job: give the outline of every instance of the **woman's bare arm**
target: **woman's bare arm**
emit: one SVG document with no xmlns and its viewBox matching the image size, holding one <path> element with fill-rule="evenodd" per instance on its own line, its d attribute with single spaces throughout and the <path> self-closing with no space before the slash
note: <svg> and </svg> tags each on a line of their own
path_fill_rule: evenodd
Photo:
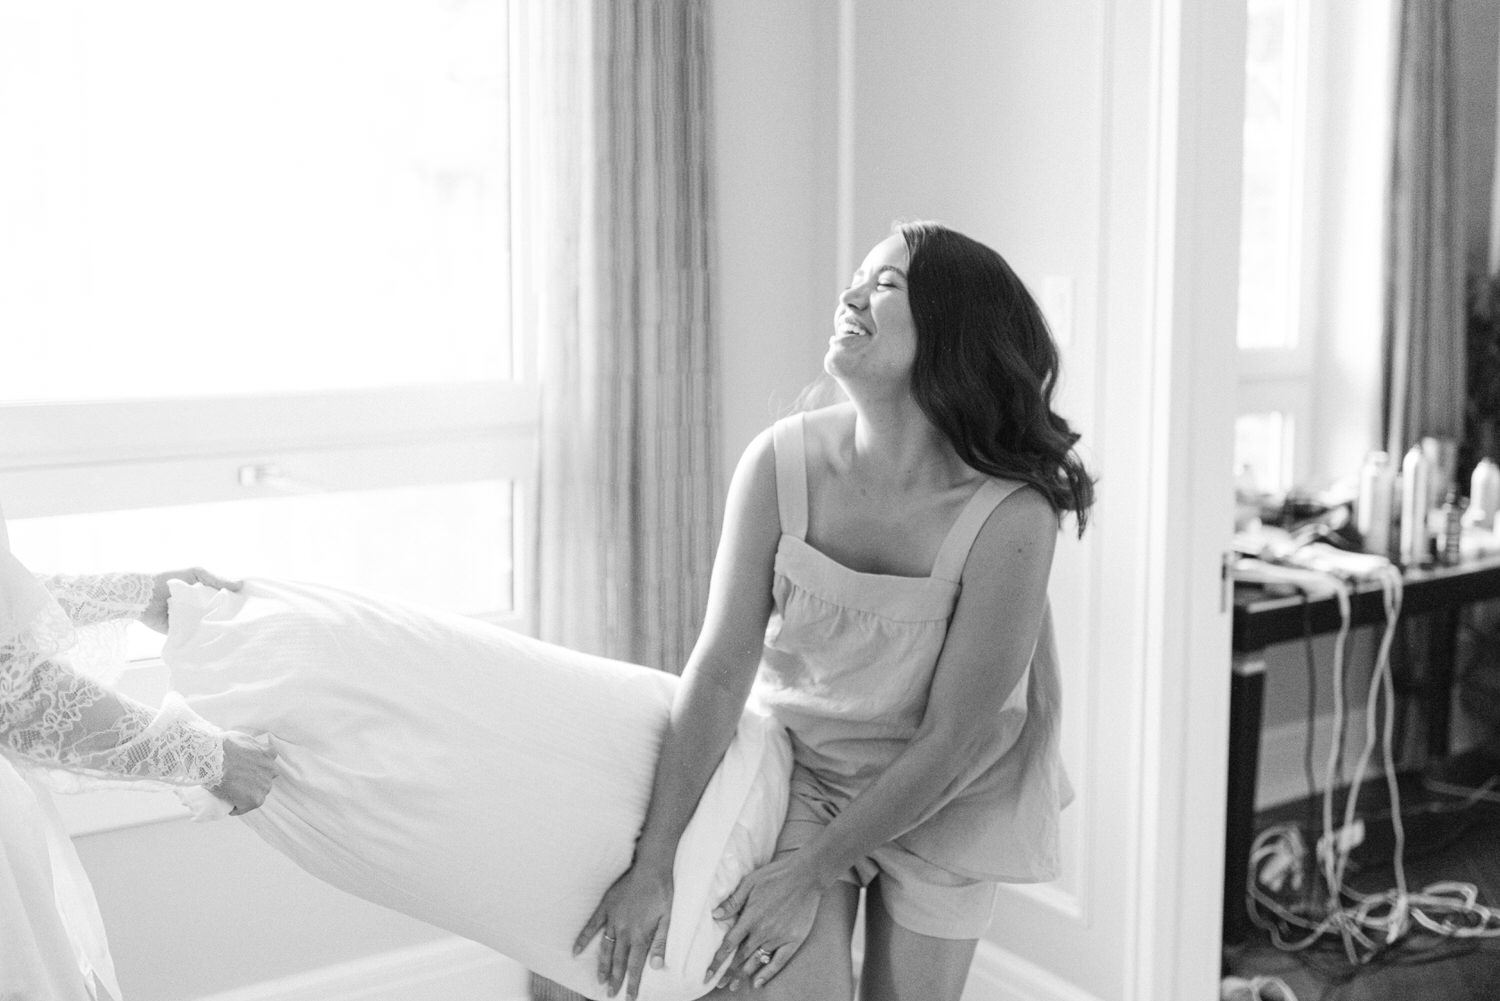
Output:
<svg viewBox="0 0 1500 1001">
<path fill-rule="evenodd" d="M 609 981 L 611 995 L 624 983 L 633 998 L 648 956 L 658 963 L 664 953 L 670 907 L 672 867 L 679 841 L 708 782 L 735 733 L 757 671 L 772 603 L 772 575 L 780 531 L 772 437 L 767 431 L 750 444 L 736 469 L 727 498 L 724 526 L 712 574 L 704 625 L 683 673 L 658 760 L 650 803 L 630 870 L 608 892 L 574 944 L 579 952 L 598 934 L 613 934 L 613 941 L 601 941 L 600 982 Z"/>
</svg>

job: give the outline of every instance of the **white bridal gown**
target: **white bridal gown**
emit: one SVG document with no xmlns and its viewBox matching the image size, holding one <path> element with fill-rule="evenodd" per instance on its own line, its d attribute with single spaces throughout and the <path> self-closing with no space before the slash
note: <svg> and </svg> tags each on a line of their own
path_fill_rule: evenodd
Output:
<svg viewBox="0 0 1500 1001">
<path fill-rule="evenodd" d="M 238 593 L 173 582 L 165 659 L 175 688 L 192 708 L 216 726 L 272 735 L 281 773 L 263 807 L 240 818 L 273 847 L 332 885 L 493 947 L 543 975 L 589 997 L 601 997 L 594 947 L 573 958 L 570 945 L 606 889 L 627 867 L 648 805 L 655 763 L 678 679 L 670 674 L 562 649 L 482 622 L 364 593 L 283 581 L 249 580 Z M 726 927 L 710 913 L 750 870 L 769 859 L 786 807 L 791 752 L 784 732 L 770 718 L 746 712 L 680 843 L 674 871 L 675 890 L 665 969 L 644 972 L 642 999 L 693 999 L 707 992 L 704 975 Z"/>
<path fill-rule="evenodd" d="M 217 731 L 194 718 L 178 699 L 158 711 L 113 694 L 99 683 L 98 674 L 111 644 L 104 635 L 109 625 L 138 617 L 152 594 L 153 579 L 139 574 L 36 578 L 11 555 L 4 520 L 0 515 L 0 998 L 76 1001 L 94 997 L 96 982 L 117 999 L 119 991 L 92 889 L 52 803 L 49 786 L 87 776 L 121 779 L 217 784 L 222 775 L 222 741 Z"/>
</svg>

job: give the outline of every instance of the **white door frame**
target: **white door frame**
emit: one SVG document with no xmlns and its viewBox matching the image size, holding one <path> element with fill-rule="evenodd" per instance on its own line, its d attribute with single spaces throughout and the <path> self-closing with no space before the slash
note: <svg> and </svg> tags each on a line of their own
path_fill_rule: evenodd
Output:
<svg viewBox="0 0 1500 1001">
<path fill-rule="evenodd" d="M 1148 116 L 1144 149 L 1122 150 L 1114 165 L 1127 170 L 1144 155 L 1146 200 L 1141 264 L 1132 263 L 1130 233 L 1138 206 L 1121 204 L 1111 217 L 1110 273 L 1123 282 L 1142 282 L 1146 381 L 1115 389 L 1126 396 L 1144 389 L 1150 407 L 1142 426 L 1105 421 L 1124 435 L 1141 434 L 1140 565 L 1128 590 L 1140 589 L 1143 631 L 1140 715 L 1138 814 L 1127 827 L 1134 840 L 1135 879 L 1127 919 L 1133 932 L 1123 996 L 1134 999 L 1216 997 L 1220 965 L 1229 696 L 1229 616 L 1219 569 L 1232 530 L 1232 448 L 1245 14 L 1241 5 L 1203 4 L 1194 0 L 1144 0 L 1117 4 L 1138 29 L 1150 30 L 1148 65 L 1139 69 L 1121 57 L 1116 76 L 1148 71 L 1147 109 L 1116 106 L 1115 135 L 1127 136 L 1142 109 Z M 1105 405 L 1106 414 L 1129 415 L 1135 407 L 1124 398 Z M 1116 52 L 1142 51 L 1122 37 Z M 1116 92 L 1130 96 L 1129 82 L 1121 80 Z M 1118 438 L 1105 447 L 1130 448 Z"/>
<path fill-rule="evenodd" d="M 1079 851 L 1064 892 L 1017 890 L 1011 916 L 1049 929 L 1041 937 L 1003 929 L 982 944 L 967 996 L 974 1001 L 1144 1001 L 1217 997 L 1220 974 L 1230 666 L 1229 618 L 1220 562 L 1231 536 L 1244 32 L 1243 6 L 1187 0 L 1115 0 L 1102 6 L 1105 97 L 1101 123 L 1102 159 L 1094 441 L 1100 501 L 1086 548 L 1088 593 L 1077 609 L 1058 608 L 1059 626 L 1087 633 L 1086 691 L 1067 693 L 1072 711 L 1083 711 L 1088 726 L 1072 819 Z"/>
</svg>

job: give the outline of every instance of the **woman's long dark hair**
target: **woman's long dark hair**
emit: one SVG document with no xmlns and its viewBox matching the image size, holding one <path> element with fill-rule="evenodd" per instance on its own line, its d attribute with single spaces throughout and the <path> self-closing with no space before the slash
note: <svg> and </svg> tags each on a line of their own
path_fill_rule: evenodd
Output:
<svg viewBox="0 0 1500 1001">
<path fill-rule="evenodd" d="M 1022 282 L 998 253 L 981 243 L 934 222 L 914 222 L 898 226 L 909 252 L 908 294 L 917 334 L 911 391 L 922 412 L 943 432 L 965 463 L 988 475 L 1021 481 L 1036 487 L 1059 512 L 1074 512 L 1081 537 L 1094 499 L 1094 482 L 1073 447 L 1080 437 L 1050 406 L 1059 371 L 1059 353 L 1041 311 Z"/>
</svg>

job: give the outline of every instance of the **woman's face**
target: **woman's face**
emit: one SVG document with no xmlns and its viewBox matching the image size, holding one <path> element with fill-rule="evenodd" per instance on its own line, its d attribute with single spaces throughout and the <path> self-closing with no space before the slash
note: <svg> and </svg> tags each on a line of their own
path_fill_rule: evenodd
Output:
<svg viewBox="0 0 1500 1001">
<path fill-rule="evenodd" d="M 824 364 L 825 370 L 841 382 L 852 381 L 870 385 L 891 384 L 907 390 L 916 352 L 916 333 L 908 296 L 907 266 L 910 257 L 903 237 L 895 233 L 872 248 L 840 297 L 834 320 L 834 330 Z"/>
</svg>

